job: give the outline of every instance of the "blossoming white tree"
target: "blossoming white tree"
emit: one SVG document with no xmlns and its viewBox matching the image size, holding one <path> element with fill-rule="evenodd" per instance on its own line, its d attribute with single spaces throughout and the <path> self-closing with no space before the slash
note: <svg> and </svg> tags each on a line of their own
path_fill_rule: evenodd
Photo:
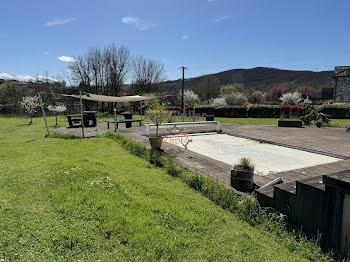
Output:
<svg viewBox="0 0 350 262">
<path fill-rule="evenodd" d="M 35 95 L 36 96 L 31 96 L 23 97 L 22 101 L 19 102 L 21 106 L 21 108 L 23 108 L 25 112 L 29 114 L 31 118 L 29 124 L 30 126 L 32 123 L 32 119 L 36 111 L 36 109 L 39 105 L 40 106 L 38 97 Z"/>
<path fill-rule="evenodd" d="M 58 124 L 57 119 L 58 113 L 60 113 L 66 111 L 66 109 L 67 109 L 65 105 L 49 105 L 48 108 L 48 110 L 54 113 L 56 118 L 56 127 Z"/>
</svg>

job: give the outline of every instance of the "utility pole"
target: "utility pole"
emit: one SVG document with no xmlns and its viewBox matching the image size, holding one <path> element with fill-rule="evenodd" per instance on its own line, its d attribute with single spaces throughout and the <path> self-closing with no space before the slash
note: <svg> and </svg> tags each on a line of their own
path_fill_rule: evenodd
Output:
<svg viewBox="0 0 350 262">
<path fill-rule="evenodd" d="M 186 69 L 188 69 L 187 67 L 181 66 L 182 67 L 178 68 L 182 70 L 182 85 L 181 100 L 181 105 L 183 112 L 183 119 L 184 117 L 185 111 L 185 107 L 184 92 L 184 73 Z"/>
<path fill-rule="evenodd" d="M 182 70 L 182 90 L 181 97 L 182 95 L 181 106 L 183 109 L 184 105 L 184 73 L 187 68 L 183 66 L 182 67 L 178 68 Z"/>
</svg>

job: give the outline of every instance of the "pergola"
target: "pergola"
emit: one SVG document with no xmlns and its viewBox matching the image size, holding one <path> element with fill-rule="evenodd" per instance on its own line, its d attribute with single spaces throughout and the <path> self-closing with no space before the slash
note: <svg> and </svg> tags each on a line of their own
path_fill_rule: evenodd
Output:
<svg viewBox="0 0 350 262">
<path fill-rule="evenodd" d="M 81 122 L 82 132 L 82 137 L 84 137 L 84 123 L 83 118 L 84 116 L 82 100 L 86 100 L 100 102 L 109 102 L 113 103 L 124 102 L 140 102 L 153 99 L 155 99 L 158 97 L 149 97 L 136 95 L 134 96 L 123 96 L 119 97 L 109 96 L 99 95 L 95 94 L 87 93 L 83 95 L 81 91 L 79 95 L 69 95 L 63 94 L 63 96 L 76 98 L 80 99 Z M 116 109 L 114 109 L 114 121 L 116 124 Z M 141 120 L 142 118 L 142 109 L 141 111 Z"/>
</svg>

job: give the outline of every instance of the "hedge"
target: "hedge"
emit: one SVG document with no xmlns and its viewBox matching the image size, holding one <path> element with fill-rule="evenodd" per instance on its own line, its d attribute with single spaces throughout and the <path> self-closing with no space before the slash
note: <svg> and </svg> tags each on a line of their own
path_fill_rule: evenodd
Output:
<svg viewBox="0 0 350 262">
<path fill-rule="evenodd" d="M 248 116 L 254 118 L 279 118 L 280 116 L 280 109 L 279 105 L 254 105 L 248 108 Z"/>
<path fill-rule="evenodd" d="M 350 106 L 342 105 L 336 105 L 326 104 L 320 106 L 320 112 L 321 112 L 328 115 L 329 118 L 336 119 L 341 119 L 350 118 Z"/>
<path fill-rule="evenodd" d="M 200 106 L 196 107 L 196 113 L 206 114 L 211 115 L 218 117 L 243 118 L 251 117 L 252 118 L 279 118 L 281 115 L 281 110 L 279 105 L 254 105 L 248 108 L 245 106 L 228 106 L 224 107 L 214 108 L 210 106 Z M 342 105 L 320 105 L 320 111 L 328 115 L 332 119 L 343 119 L 350 118 L 350 106 Z M 300 114 L 303 112 L 299 112 Z"/>
<path fill-rule="evenodd" d="M 248 117 L 247 114 L 247 107 L 245 106 L 228 106 L 215 108 L 210 106 L 197 106 L 195 110 L 197 114 L 198 113 L 204 114 L 213 115 L 217 117 L 225 117 L 240 118 L 244 118 Z"/>
<path fill-rule="evenodd" d="M 196 113 L 206 114 L 213 115 L 217 117 L 245 118 L 249 117 L 258 118 L 280 118 L 280 109 L 278 105 L 254 105 L 248 108 L 245 106 L 228 106 L 224 107 L 214 108 L 210 106 L 202 106 L 196 107 Z"/>
</svg>

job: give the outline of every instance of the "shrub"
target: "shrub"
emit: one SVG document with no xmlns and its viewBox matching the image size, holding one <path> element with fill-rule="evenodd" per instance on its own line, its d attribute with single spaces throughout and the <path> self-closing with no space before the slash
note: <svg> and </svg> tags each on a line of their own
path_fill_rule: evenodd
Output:
<svg viewBox="0 0 350 262">
<path fill-rule="evenodd" d="M 240 105 L 245 105 L 247 103 L 247 99 L 245 95 L 241 93 L 237 92 L 233 93 L 229 93 L 223 96 L 227 105 L 231 106 Z"/>
<path fill-rule="evenodd" d="M 297 105 L 295 105 L 291 107 L 291 113 L 292 117 L 296 117 L 297 118 L 301 116 L 304 110 L 304 107 Z"/>
<path fill-rule="evenodd" d="M 276 86 L 274 87 L 273 87 L 265 93 L 264 98 L 265 101 L 273 101 L 277 102 L 282 95 L 288 92 L 288 88 L 284 86 Z"/>
<path fill-rule="evenodd" d="M 280 117 L 283 118 L 287 118 L 291 116 L 291 106 L 288 104 L 284 104 L 280 105 Z"/>
<path fill-rule="evenodd" d="M 317 107 L 313 106 L 309 106 L 306 110 L 305 115 L 301 117 L 302 122 L 307 125 L 314 124 L 316 124 L 319 128 L 324 123 L 329 123 L 329 120 L 327 115 L 323 113 L 321 113 L 319 109 Z"/>
<path fill-rule="evenodd" d="M 293 92 L 295 93 L 287 93 L 283 94 L 280 98 L 282 104 L 289 105 L 300 105 L 302 102 L 301 94 L 297 92 Z"/>
<path fill-rule="evenodd" d="M 227 104 L 225 100 L 225 98 L 215 98 L 211 100 L 210 105 L 211 107 L 215 108 L 227 106 Z"/>
<path fill-rule="evenodd" d="M 192 106 L 199 103 L 199 96 L 196 94 L 191 90 L 186 90 L 185 89 L 184 94 L 186 98 L 186 105 L 188 106 Z M 179 95 L 180 101 L 181 103 L 181 96 L 180 97 Z M 181 94 L 181 93 L 180 91 L 180 96 Z"/>
<path fill-rule="evenodd" d="M 252 105 L 248 110 L 248 115 L 249 117 L 258 118 L 276 118 L 280 117 L 280 109 L 278 105 Z"/>
<path fill-rule="evenodd" d="M 262 102 L 263 98 L 263 96 L 261 92 L 259 91 L 254 91 L 248 98 L 248 102 L 252 104 L 258 104 Z"/>
<path fill-rule="evenodd" d="M 341 119 L 350 118 L 350 106 L 344 105 L 329 105 L 325 104 L 320 106 L 320 112 L 325 114 L 329 116 L 329 118 L 337 119 Z"/>
</svg>

